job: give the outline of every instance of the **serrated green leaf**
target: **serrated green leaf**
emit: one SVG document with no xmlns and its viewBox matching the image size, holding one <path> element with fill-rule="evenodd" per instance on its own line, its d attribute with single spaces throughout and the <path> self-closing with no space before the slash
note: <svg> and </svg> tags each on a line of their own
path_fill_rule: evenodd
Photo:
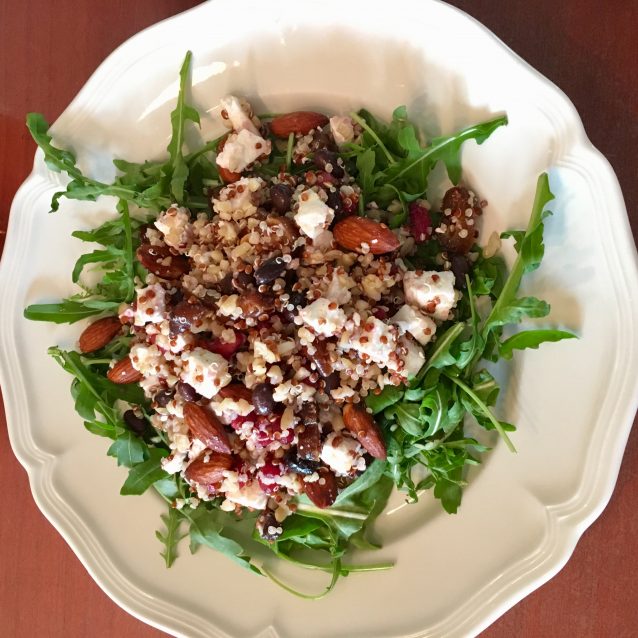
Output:
<svg viewBox="0 0 638 638">
<path fill-rule="evenodd" d="M 161 467 L 161 459 L 168 455 L 168 451 L 163 449 L 155 448 L 150 448 L 148 454 L 149 458 L 131 468 L 128 476 L 120 491 L 120 495 L 138 495 L 143 493 L 156 482 L 169 476 Z"/>
</svg>

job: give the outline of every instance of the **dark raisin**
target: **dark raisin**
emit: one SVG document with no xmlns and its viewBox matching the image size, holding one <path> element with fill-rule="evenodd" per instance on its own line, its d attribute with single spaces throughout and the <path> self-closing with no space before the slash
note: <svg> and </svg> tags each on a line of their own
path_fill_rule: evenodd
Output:
<svg viewBox="0 0 638 638">
<path fill-rule="evenodd" d="M 305 426 L 304 430 L 298 432 L 298 457 L 307 460 L 318 461 L 320 456 L 321 448 L 321 436 L 317 424 Z"/>
<path fill-rule="evenodd" d="M 333 367 L 330 355 L 328 351 L 326 342 L 316 339 L 313 344 L 314 348 L 314 353 L 308 356 L 314 364 L 316 369 L 323 378 L 328 377 L 333 371 Z"/>
<path fill-rule="evenodd" d="M 293 191 L 292 187 L 287 184 L 281 183 L 272 186 L 270 190 L 270 195 L 273 207 L 278 213 L 283 214 L 290 211 L 292 199 Z"/>
<path fill-rule="evenodd" d="M 270 284 L 278 278 L 282 276 L 286 269 L 287 264 L 282 257 L 274 257 L 263 262 L 256 270 L 254 277 L 255 280 L 258 285 Z"/>
<path fill-rule="evenodd" d="M 466 256 L 458 254 L 454 254 L 450 256 L 451 270 L 455 277 L 455 285 L 457 289 L 465 289 L 466 285 L 465 275 L 468 274 L 470 269 L 469 262 Z"/>
<path fill-rule="evenodd" d="M 334 390 L 340 386 L 340 376 L 338 372 L 334 372 L 325 378 L 324 391 L 329 397 L 332 390 Z"/>
<path fill-rule="evenodd" d="M 193 324 L 201 318 L 207 309 L 200 303 L 189 303 L 188 301 L 182 300 L 173 308 L 170 314 L 169 327 L 171 335 L 183 333 L 189 330 Z"/>
<path fill-rule="evenodd" d="M 229 295 L 234 294 L 235 290 L 233 286 L 233 278 L 231 273 L 227 273 L 221 281 L 219 281 L 217 285 L 219 292 L 223 295 Z"/>
<path fill-rule="evenodd" d="M 345 211 L 343 206 L 343 202 L 338 189 L 326 189 L 327 197 L 326 204 L 334 211 L 335 217 L 337 221 L 345 215 Z"/>
<path fill-rule="evenodd" d="M 256 318 L 263 314 L 269 314 L 274 308 L 274 297 L 271 295 L 262 294 L 252 290 L 240 298 L 239 305 L 245 318 L 249 317 Z"/>
<path fill-rule="evenodd" d="M 314 153 L 313 160 L 314 164 L 319 168 L 329 173 L 335 177 L 340 178 L 344 176 L 344 170 L 337 162 L 338 158 L 337 154 L 325 149 L 319 149 Z M 325 167 L 330 166 L 330 171 Z"/>
<path fill-rule="evenodd" d="M 292 448 L 285 456 L 285 461 L 287 466 L 290 470 L 302 475 L 309 475 L 317 471 L 320 466 L 319 462 L 311 459 L 300 458 L 296 449 Z"/>
<path fill-rule="evenodd" d="M 307 402 L 309 403 L 304 403 L 299 415 L 303 425 L 317 425 L 319 421 L 318 416 L 318 411 L 316 403 L 312 402 Z"/>
<path fill-rule="evenodd" d="M 273 390 L 271 385 L 267 383 L 260 383 L 253 387 L 252 394 L 252 400 L 256 412 L 261 415 L 268 415 L 273 413 L 276 408 L 276 403 L 273 398 Z"/>
<path fill-rule="evenodd" d="M 314 133 L 313 138 L 309 145 L 311 152 L 315 152 L 320 149 L 324 149 L 333 150 L 336 148 L 332 135 L 327 132 L 322 130 Z"/>
<path fill-rule="evenodd" d="M 123 419 L 130 430 L 134 432 L 138 436 L 142 436 L 146 430 L 147 424 L 146 420 L 142 417 L 138 416 L 133 410 L 127 410 L 123 415 Z"/>
<path fill-rule="evenodd" d="M 172 400 L 174 396 L 174 392 L 171 390 L 164 390 L 157 393 L 154 397 L 154 401 L 158 407 L 166 407 L 171 400 Z"/>
<path fill-rule="evenodd" d="M 237 291 L 241 292 L 245 292 L 254 286 L 254 280 L 251 274 L 243 272 L 238 272 L 233 275 L 232 282 L 232 287 Z"/>
<path fill-rule="evenodd" d="M 190 385 L 184 382 L 180 381 L 177 385 L 177 390 L 183 399 L 190 402 L 194 402 L 201 398 L 201 397 L 194 388 Z"/>
<path fill-rule="evenodd" d="M 256 526 L 261 538 L 270 542 L 276 541 L 281 534 L 281 524 L 276 519 L 273 510 L 264 510 L 259 516 L 256 523 Z"/>
<path fill-rule="evenodd" d="M 300 307 L 305 307 L 307 301 L 305 293 L 299 291 L 295 291 L 291 293 L 287 304 L 292 304 L 295 308 Z"/>
</svg>

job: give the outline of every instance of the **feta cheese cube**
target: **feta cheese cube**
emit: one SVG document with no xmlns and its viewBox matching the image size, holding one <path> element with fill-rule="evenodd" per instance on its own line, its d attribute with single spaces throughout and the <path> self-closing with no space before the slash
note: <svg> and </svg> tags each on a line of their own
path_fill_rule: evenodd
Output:
<svg viewBox="0 0 638 638">
<path fill-rule="evenodd" d="M 157 373 L 162 361 L 161 353 L 156 345 L 146 345 L 141 343 L 137 343 L 132 346 L 129 354 L 132 366 L 146 377 L 151 377 Z"/>
<path fill-rule="evenodd" d="M 227 139 L 223 148 L 222 152 L 217 155 L 216 161 L 219 166 L 227 169 L 235 173 L 240 173 L 249 165 L 263 155 L 269 155 L 271 151 L 271 141 L 263 138 L 259 135 L 252 132 L 246 129 L 243 129 L 237 133 L 230 134 Z"/>
<path fill-rule="evenodd" d="M 190 215 L 186 208 L 173 206 L 159 216 L 155 223 L 156 228 L 162 232 L 164 236 L 164 242 L 171 247 L 178 249 L 186 249 L 191 242 L 192 228 L 190 222 Z"/>
<path fill-rule="evenodd" d="M 251 178 L 243 177 L 236 182 L 221 189 L 219 197 L 212 200 L 214 210 L 223 219 L 227 221 L 232 220 L 237 220 L 252 216 L 256 212 L 257 208 L 253 202 L 253 194 L 260 190 L 264 186 L 264 182 L 261 178 L 249 177 Z"/>
<path fill-rule="evenodd" d="M 138 326 L 142 326 L 148 323 L 160 323 L 165 317 L 166 306 L 165 303 L 165 290 L 158 284 L 154 284 L 144 288 L 136 290 L 137 295 L 134 325 Z"/>
<path fill-rule="evenodd" d="M 319 237 L 326 227 L 334 218 L 334 212 L 319 196 L 315 191 L 308 189 L 301 193 L 299 200 L 298 210 L 294 217 L 296 223 L 303 233 L 312 239 Z"/>
<path fill-rule="evenodd" d="M 229 384 L 232 376 L 228 373 L 228 362 L 220 355 L 198 347 L 182 355 L 184 366 L 180 376 L 181 380 L 190 385 L 200 394 L 209 399 L 216 395 L 219 389 Z"/>
<path fill-rule="evenodd" d="M 340 333 L 343 329 L 346 322 L 346 315 L 336 302 L 330 300 L 323 297 L 316 300 L 301 310 L 299 314 L 305 324 L 311 328 L 315 333 L 330 337 Z"/>
<path fill-rule="evenodd" d="M 366 319 L 366 323 L 352 334 L 344 332 L 338 345 L 342 351 L 353 350 L 360 355 L 367 355 L 368 360 L 383 366 L 388 366 L 390 355 L 397 349 L 397 328 L 389 325 L 374 317 Z"/>
<path fill-rule="evenodd" d="M 230 125 L 232 129 L 238 132 L 245 129 L 259 136 L 259 131 L 250 116 L 250 104 L 245 100 L 229 95 L 220 100 L 222 110 L 226 111 L 228 118 L 223 121 Z"/>
<path fill-rule="evenodd" d="M 330 118 L 330 128 L 335 141 L 339 146 L 345 143 L 353 141 L 354 137 L 354 127 L 352 119 L 348 116 L 334 116 Z"/>
<path fill-rule="evenodd" d="M 344 436 L 339 433 L 333 432 L 326 439 L 322 447 L 320 455 L 321 460 L 333 470 L 337 476 L 349 475 L 353 469 L 359 469 L 359 461 L 364 461 L 361 457 L 361 446 L 357 441 L 349 437 Z"/>
<path fill-rule="evenodd" d="M 436 324 L 432 319 L 411 307 L 406 304 L 402 306 L 399 310 L 389 321 L 397 325 L 402 333 L 409 333 L 423 346 L 427 344 L 435 333 L 436 329 Z"/>
<path fill-rule="evenodd" d="M 410 305 L 418 307 L 439 321 L 445 321 L 448 317 L 451 310 L 456 305 L 457 297 L 454 287 L 455 276 L 451 271 L 426 271 L 419 274 L 414 271 L 407 271 L 404 276 L 403 283 L 406 302 Z"/>
<path fill-rule="evenodd" d="M 405 336 L 400 339 L 400 345 L 407 349 L 407 353 L 403 358 L 404 366 L 402 373 L 407 378 L 415 377 L 425 362 L 425 356 L 422 348 L 410 338 Z"/>
<path fill-rule="evenodd" d="M 341 305 L 348 303 L 351 299 L 351 294 L 350 289 L 356 285 L 353 279 L 346 273 L 334 270 L 330 282 L 324 296 L 329 299 Z"/>
<path fill-rule="evenodd" d="M 264 509 L 267 505 L 268 497 L 261 489 L 257 481 L 252 481 L 241 487 L 236 482 L 231 488 L 225 492 L 226 500 L 232 503 L 258 510 Z M 223 490 L 226 483 L 224 483 L 221 488 Z"/>
<path fill-rule="evenodd" d="M 274 349 L 270 347 L 269 348 L 269 344 L 260 340 L 256 339 L 253 344 L 253 348 L 255 357 L 261 357 L 267 363 L 275 363 L 279 361 L 280 357 L 275 344 Z"/>
</svg>

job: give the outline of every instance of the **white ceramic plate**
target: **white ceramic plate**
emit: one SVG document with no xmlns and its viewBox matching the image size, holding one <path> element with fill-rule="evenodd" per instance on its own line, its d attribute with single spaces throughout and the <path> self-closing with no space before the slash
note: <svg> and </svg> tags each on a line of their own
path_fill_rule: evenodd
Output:
<svg viewBox="0 0 638 638">
<path fill-rule="evenodd" d="M 548 169 L 557 199 L 547 224 L 546 263 L 525 285 L 552 303 L 552 322 L 579 330 L 582 338 L 518 355 L 501 408 L 505 417 L 520 426 L 513 438 L 520 452 L 513 456 L 500 444 L 472 480 L 458 516 L 447 516 L 427 496 L 420 505 L 382 517 L 380 530 L 386 542 L 379 558 L 398 561 L 391 572 L 349 576 L 330 597 L 316 603 L 298 600 L 210 551 L 182 555 L 171 570 L 164 569 L 153 535 L 163 506 L 153 495 L 123 498 L 117 493 L 125 475 L 105 453 L 105 441 L 87 434 L 72 408 L 67 377 L 45 353 L 48 345 L 73 346 L 79 328 L 23 321 L 22 308 L 30 302 L 56 299 L 72 291 L 69 272 L 82 246 L 69 236 L 72 229 L 92 227 L 113 208 L 111 200 L 92 204 L 65 202 L 59 214 L 47 215 L 51 195 L 60 182 L 36 154 L 34 171 L 15 196 L 0 277 L 3 325 L 0 340 L 0 370 L 12 446 L 29 473 L 34 498 L 103 589 L 124 608 L 141 619 L 175 634 L 193 637 L 228 636 L 460 636 L 477 632 L 559 570 L 569 557 L 581 533 L 596 518 L 610 498 L 638 397 L 638 353 L 637 349 L 638 283 L 636 257 L 618 184 L 606 160 L 589 144 L 573 106 L 559 90 L 530 68 L 484 28 L 455 9 L 431 0 L 395 0 L 391 12 L 371 2 L 216 0 L 150 28 L 131 39 L 106 60 L 53 127 L 57 142 L 77 150 L 83 169 L 99 177 L 110 177 L 112 156 L 138 160 L 162 156 L 169 136 L 168 116 L 177 95 L 177 70 L 187 48 L 194 50 L 194 102 L 204 113 L 204 134 L 214 133 L 217 98 L 230 91 L 247 95 L 269 111 L 302 108 L 341 110 L 365 106 L 385 116 L 403 102 L 428 133 L 447 133 L 506 110 L 511 121 L 480 148 L 468 143 L 463 153 L 465 179 L 490 202 L 488 226 L 501 229 L 526 225 L 538 173 Z M 291 575 L 299 586 L 320 588 L 319 581 Z"/>
</svg>

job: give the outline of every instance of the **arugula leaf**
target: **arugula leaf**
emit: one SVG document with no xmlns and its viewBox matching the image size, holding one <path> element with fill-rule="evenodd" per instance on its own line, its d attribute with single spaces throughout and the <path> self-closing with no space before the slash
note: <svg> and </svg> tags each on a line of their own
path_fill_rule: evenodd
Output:
<svg viewBox="0 0 638 638">
<path fill-rule="evenodd" d="M 78 301 L 67 299 L 62 302 L 46 304 L 33 304 L 24 309 L 23 315 L 26 319 L 37 321 L 44 321 L 56 323 L 73 323 L 101 313 L 109 308 L 94 308 Z M 113 301 L 112 308 L 114 309 L 118 307 L 119 303 Z"/>
<path fill-rule="evenodd" d="M 246 555 L 244 548 L 236 541 L 222 534 L 224 526 L 222 520 L 222 512 L 215 510 L 209 510 L 200 507 L 191 514 L 183 512 L 190 522 L 190 544 L 191 552 L 194 553 L 200 545 L 205 545 L 214 549 L 225 555 L 238 564 L 256 573 L 261 574 L 259 568 L 250 562 L 250 557 Z"/>
<path fill-rule="evenodd" d="M 365 399 L 367 407 L 368 407 L 372 410 L 373 414 L 377 414 L 381 412 L 386 408 L 400 400 L 404 393 L 405 388 L 401 386 L 386 385 L 381 393 L 377 395 L 373 394 L 369 394 Z"/>
<path fill-rule="evenodd" d="M 165 526 L 165 531 L 157 530 L 155 533 L 158 540 L 164 545 L 164 549 L 160 554 L 164 559 L 167 568 L 171 567 L 177 556 L 177 547 L 179 543 L 187 534 L 181 531 L 181 526 L 183 519 L 178 510 L 169 505 L 167 513 L 160 516 Z"/>
<path fill-rule="evenodd" d="M 185 93 L 192 55 L 191 51 L 187 51 L 180 72 L 180 84 L 176 108 L 171 112 L 172 137 L 168 145 L 169 159 L 165 168 L 166 174 L 170 175 L 170 191 L 177 203 L 183 204 L 185 199 L 184 192 L 184 186 L 188 177 L 188 167 L 183 154 L 185 127 L 186 121 L 191 121 L 199 125 L 201 120 L 198 111 L 186 103 Z"/>
<path fill-rule="evenodd" d="M 549 305 L 532 297 L 517 300 L 515 296 L 524 273 L 530 272 L 539 267 L 544 254 L 543 235 L 544 228 L 543 219 L 549 214 L 543 211 L 548 202 L 554 198 L 549 186 L 549 179 L 547 173 L 539 175 L 534 203 L 528 226 L 523 237 L 518 234 L 519 252 L 501 292 L 483 326 L 483 338 L 486 339 L 490 331 L 499 326 L 508 323 L 516 323 L 526 316 L 535 317 L 545 316 L 549 311 Z"/>
<path fill-rule="evenodd" d="M 555 342 L 566 339 L 579 338 L 575 334 L 561 330 L 549 329 L 544 330 L 528 330 L 520 332 L 508 338 L 499 345 L 499 356 L 508 360 L 512 358 L 514 350 L 519 350 L 527 348 L 537 349 L 540 344 L 546 342 Z"/>
<path fill-rule="evenodd" d="M 108 450 L 106 455 L 116 457 L 118 466 L 124 466 L 130 468 L 142 462 L 148 457 L 149 451 L 148 447 L 143 440 L 130 431 L 127 431 L 118 436 Z M 77 400 L 76 402 L 76 410 L 77 408 Z"/>
<path fill-rule="evenodd" d="M 127 478 L 120 491 L 120 495 L 139 495 L 143 493 L 156 482 L 168 477 L 168 474 L 162 469 L 160 461 L 168 455 L 168 451 L 161 448 L 150 448 L 148 452 L 148 459 L 132 467 Z"/>
<path fill-rule="evenodd" d="M 444 162 L 449 177 L 452 182 L 457 184 L 460 179 L 461 171 L 460 152 L 462 144 L 466 141 L 472 139 L 481 144 L 498 128 L 508 123 L 507 116 L 502 116 L 477 125 L 471 126 L 452 135 L 434 138 L 430 145 L 417 154 L 416 150 L 407 158 L 389 167 L 385 172 L 386 182 L 392 184 L 397 184 L 404 180 L 411 170 L 420 164 L 427 164 L 426 175 L 438 161 Z M 416 195 L 419 190 L 422 194 L 427 186 L 421 182 L 409 192 Z"/>
</svg>

